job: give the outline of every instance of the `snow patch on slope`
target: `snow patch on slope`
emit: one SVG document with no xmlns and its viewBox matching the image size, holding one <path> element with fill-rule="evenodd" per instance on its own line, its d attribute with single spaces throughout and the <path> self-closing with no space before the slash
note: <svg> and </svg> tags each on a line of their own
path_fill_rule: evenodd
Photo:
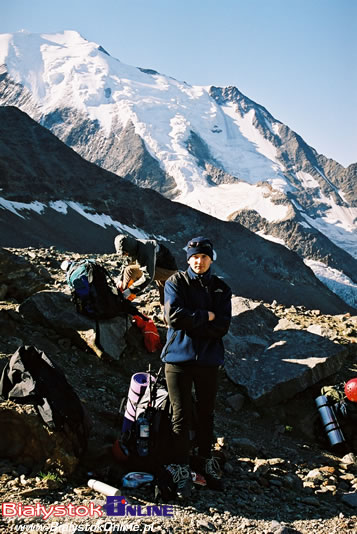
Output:
<svg viewBox="0 0 357 534">
<path fill-rule="evenodd" d="M 37 201 L 29 203 L 24 203 L 13 201 L 9 201 L 5 199 L 0 197 L 0 209 L 4 209 L 10 211 L 21 218 L 25 218 L 20 212 L 24 210 L 31 210 L 41 214 L 45 208 L 45 205 Z"/>
<path fill-rule="evenodd" d="M 147 239 L 151 237 L 148 234 L 142 230 L 135 227 L 131 227 L 114 220 L 109 216 L 103 213 L 99 214 L 89 207 L 76 202 L 59 200 L 50 202 L 48 207 L 56 211 L 65 215 L 68 211 L 69 207 L 93 223 L 105 228 L 112 225 L 115 228 L 121 233 L 127 233 L 139 239 Z M 37 201 L 29 203 L 22 203 L 13 201 L 9 201 L 0 197 L 0 209 L 7 210 L 22 218 L 26 218 L 24 214 L 19 212 L 28 211 L 34 211 L 39 214 L 43 214 L 47 207 L 46 204 L 41 203 Z M 161 240 L 163 238 L 159 236 Z"/>
<path fill-rule="evenodd" d="M 297 177 L 300 181 L 303 188 L 309 189 L 316 188 L 320 188 L 318 181 L 308 173 L 301 171 L 295 172 Z"/>
<path fill-rule="evenodd" d="M 175 198 L 177 201 L 188 205 L 220 219 L 225 220 L 236 211 L 244 209 L 250 209 L 254 210 L 262 217 L 270 222 L 282 220 L 287 216 L 289 210 L 289 206 L 278 204 L 274 204 L 271 198 L 271 192 L 268 187 L 251 185 L 244 182 L 240 182 L 236 184 L 222 184 L 218 186 L 200 186 L 196 184 L 190 193 L 186 193 Z"/>
<path fill-rule="evenodd" d="M 338 270 L 331 268 L 320 262 L 312 260 L 304 260 L 304 263 L 311 268 L 317 278 L 348 304 L 357 309 L 357 285 L 349 278 Z"/>
<path fill-rule="evenodd" d="M 357 208 L 338 205 L 332 197 L 327 197 L 320 193 L 320 197 L 325 206 L 329 208 L 322 211 L 321 215 L 314 218 L 310 217 L 300 209 L 301 214 L 309 224 L 317 229 L 331 240 L 335 244 L 350 254 L 357 259 L 357 245 L 356 232 Z"/>
<path fill-rule="evenodd" d="M 263 231 L 259 231 L 255 233 L 265 239 L 269 241 L 277 243 L 282 245 L 288 248 L 284 240 L 282 239 L 269 234 L 265 234 Z"/>
</svg>

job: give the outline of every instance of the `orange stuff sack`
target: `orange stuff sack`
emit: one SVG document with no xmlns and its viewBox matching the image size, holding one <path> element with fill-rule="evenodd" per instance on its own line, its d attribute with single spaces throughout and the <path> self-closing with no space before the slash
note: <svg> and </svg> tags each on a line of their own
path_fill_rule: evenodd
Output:
<svg viewBox="0 0 357 534">
<path fill-rule="evenodd" d="M 153 321 L 151 319 L 145 320 L 140 317 L 135 315 L 133 319 L 136 325 L 141 331 L 143 335 L 144 341 L 145 346 L 148 352 L 152 353 L 162 348 L 162 344 L 160 338 L 157 328 Z"/>
</svg>

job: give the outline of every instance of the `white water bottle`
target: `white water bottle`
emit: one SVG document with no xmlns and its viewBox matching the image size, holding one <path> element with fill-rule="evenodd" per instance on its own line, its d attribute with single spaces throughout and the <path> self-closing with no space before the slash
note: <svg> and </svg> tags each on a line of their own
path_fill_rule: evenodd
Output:
<svg viewBox="0 0 357 534">
<path fill-rule="evenodd" d="M 119 489 L 102 482 L 98 481 L 99 480 L 90 479 L 88 482 L 88 486 L 94 490 L 107 496 L 116 496 L 121 495 L 121 490 L 119 490 Z"/>
</svg>

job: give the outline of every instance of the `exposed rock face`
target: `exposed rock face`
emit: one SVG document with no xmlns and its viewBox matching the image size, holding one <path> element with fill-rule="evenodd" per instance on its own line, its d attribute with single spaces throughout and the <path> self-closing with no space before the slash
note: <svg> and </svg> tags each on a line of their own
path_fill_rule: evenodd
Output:
<svg viewBox="0 0 357 534">
<path fill-rule="evenodd" d="M 233 312 L 232 327 L 225 339 L 226 354 L 225 367 L 228 376 L 237 384 L 243 387 L 252 401 L 259 407 L 264 409 L 288 399 L 325 378 L 335 373 L 341 366 L 348 353 L 342 346 L 310 332 L 293 329 L 273 331 L 278 322 L 278 318 L 268 310 L 264 311 L 264 306 L 251 303 L 236 297 L 233 300 Z"/>
<path fill-rule="evenodd" d="M 291 209 L 290 217 L 284 220 L 278 222 L 270 221 L 262 217 L 255 210 L 241 210 L 230 215 L 229 220 L 238 222 L 254 232 L 260 232 L 265 235 L 272 236 L 282 241 L 286 247 L 295 252 L 301 257 L 322 262 L 327 265 L 338 270 L 343 264 L 345 274 L 352 280 L 357 282 L 357 271 L 356 267 L 357 263 L 355 258 L 341 248 L 337 246 L 316 228 L 306 224 L 296 210 Z"/>
<path fill-rule="evenodd" d="M 255 113 L 253 123 L 262 136 L 266 139 L 277 149 L 277 156 L 283 165 L 286 177 L 302 192 L 303 188 L 297 179 L 295 173 L 301 170 L 312 175 L 325 195 L 334 194 L 334 185 L 340 187 L 344 193 L 353 199 L 353 206 L 356 200 L 355 187 L 351 178 L 355 170 L 355 164 L 350 166 L 346 169 L 336 162 L 318 154 L 313 148 L 306 144 L 302 138 L 288 127 L 274 118 L 263 106 L 259 105 L 240 92 L 236 87 L 217 87 L 211 86 L 210 91 L 211 96 L 221 105 L 234 103 L 237 111 L 243 117 L 251 111 Z M 279 124 L 279 131 L 274 131 L 268 126 L 273 123 Z M 320 167 L 326 175 L 327 180 L 317 171 Z M 304 208 L 308 207 L 308 203 L 304 203 Z"/>
<path fill-rule="evenodd" d="M 253 209 L 248 208 L 234 212 L 229 216 L 229 220 L 235 220 L 255 232 L 259 231 L 283 240 L 288 248 L 295 251 L 300 257 L 318 260 L 345 273 L 356 282 L 356 244 L 351 232 L 355 222 L 351 221 L 351 229 L 347 231 L 341 229 L 341 237 L 333 229 L 330 236 L 327 225 L 316 223 L 333 204 L 345 209 L 357 206 L 356 179 L 356 164 L 352 164 L 346 169 L 336 162 L 321 155 L 305 143 L 303 139 L 288 127 L 275 119 L 266 109 L 252 101 L 234 87 L 211 87 L 211 95 L 220 105 L 233 104 L 242 118 L 249 112 L 254 114 L 253 124 L 264 138 L 276 149 L 276 157 L 281 162 L 284 176 L 291 185 L 289 193 L 280 192 L 281 202 L 289 207 L 290 215 L 286 220 L 268 221 L 262 217 Z M 309 176 L 310 183 L 306 185 L 301 177 L 303 175 Z M 274 124 L 280 126 L 273 131 L 269 125 Z M 332 204 L 325 203 L 326 198 L 332 199 Z M 227 176 L 226 183 L 233 183 Z M 221 184 L 225 182 L 221 176 Z"/>
<path fill-rule="evenodd" d="M 165 194 L 169 199 L 176 187 L 175 181 L 160 168 L 159 162 L 149 154 L 141 137 L 135 133 L 134 125 L 129 120 L 124 128 L 119 125 L 112 124 L 115 134 L 108 137 L 104 134 L 98 121 L 91 120 L 84 114 L 79 114 L 77 110 L 69 108 L 56 110 L 42 117 L 41 124 L 50 130 L 68 146 L 72 148 L 85 159 L 130 181 L 142 187 L 148 187 Z"/>
</svg>

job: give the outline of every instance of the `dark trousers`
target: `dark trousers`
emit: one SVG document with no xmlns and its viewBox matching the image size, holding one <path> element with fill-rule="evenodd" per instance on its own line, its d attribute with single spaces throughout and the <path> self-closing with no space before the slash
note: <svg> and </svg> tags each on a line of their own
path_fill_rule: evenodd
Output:
<svg viewBox="0 0 357 534">
<path fill-rule="evenodd" d="M 197 403 L 197 424 L 196 431 L 199 455 L 207 458 L 211 456 L 211 447 L 213 439 L 214 411 L 218 380 L 218 367 L 206 366 L 201 366 L 191 362 L 185 362 L 180 364 L 165 363 L 165 373 L 170 400 L 173 411 L 173 427 L 174 439 L 171 463 L 184 464 L 189 464 L 190 440 L 189 432 L 192 427 L 192 384 L 194 384 Z"/>
</svg>

